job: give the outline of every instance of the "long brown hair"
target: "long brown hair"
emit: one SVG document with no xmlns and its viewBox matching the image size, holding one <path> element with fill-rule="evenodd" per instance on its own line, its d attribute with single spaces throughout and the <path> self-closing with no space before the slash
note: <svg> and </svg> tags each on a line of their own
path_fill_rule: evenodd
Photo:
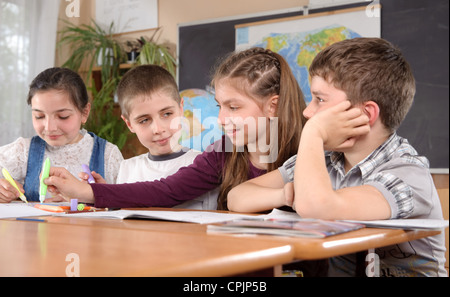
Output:
<svg viewBox="0 0 450 297">
<path fill-rule="evenodd" d="M 250 97 L 261 102 L 273 96 L 278 95 L 277 111 L 278 125 L 277 129 L 278 141 L 278 155 L 275 161 L 268 164 L 267 170 L 271 171 L 278 168 L 289 158 L 297 153 L 302 128 L 306 120 L 303 116 L 303 111 L 306 107 L 303 94 L 289 66 L 283 57 L 269 50 L 261 48 L 252 48 L 247 50 L 233 53 L 224 60 L 216 70 L 212 82 L 213 86 L 226 79 L 238 82 L 237 86 Z M 247 148 L 239 153 L 233 145 L 233 152 L 226 152 L 225 164 L 222 174 L 222 182 L 218 199 L 218 209 L 227 209 L 227 193 L 235 186 L 247 180 L 249 172 L 249 154 Z"/>
</svg>

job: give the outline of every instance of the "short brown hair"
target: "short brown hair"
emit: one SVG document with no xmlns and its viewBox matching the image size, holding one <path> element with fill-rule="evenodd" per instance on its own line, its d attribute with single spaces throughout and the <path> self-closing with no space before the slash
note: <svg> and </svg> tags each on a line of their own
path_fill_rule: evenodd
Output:
<svg viewBox="0 0 450 297">
<path fill-rule="evenodd" d="M 181 100 L 177 84 L 173 76 L 168 71 L 161 67 L 156 65 L 140 65 L 126 72 L 119 83 L 117 90 L 117 95 L 121 110 L 123 116 L 128 119 L 129 118 L 129 114 L 133 100 L 138 96 L 145 95 L 150 95 L 155 92 L 160 91 L 164 92 L 167 94 L 179 104 L 180 104 Z"/>
<path fill-rule="evenodd" d="M 380 38 L 354 38 L 335 43 L 328 47 L 317 55 L 310 66 L 309 72 L 311 77 L 318 76 L 332 83 L 335 87 L 344 91 L 347 95 L 348 99 L 353 105 L 369 101 L 374 101 L 379 105 L 381 122 L 392 132 L 397 129 L 405 117 L 412 104 L 415 93 L 415 80 L 411 68 L 399 49 L 395 47 L 389 42 Z"/>
</svg>

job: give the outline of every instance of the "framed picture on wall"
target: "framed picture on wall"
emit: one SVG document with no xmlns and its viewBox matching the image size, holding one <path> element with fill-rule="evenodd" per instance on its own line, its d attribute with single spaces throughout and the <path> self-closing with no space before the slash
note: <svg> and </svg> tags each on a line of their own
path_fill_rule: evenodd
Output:
<svg viewBox="0 0 450 297">
<path fill-rule="evenodd" d="M 158 27 L 158 0 L 96 0 L 96 12 L 95 10 L 96 21 L 102 28 L 107 29 L 114 21 L 115 34 L 146 30 L 156 28 Z"/>
</svg>

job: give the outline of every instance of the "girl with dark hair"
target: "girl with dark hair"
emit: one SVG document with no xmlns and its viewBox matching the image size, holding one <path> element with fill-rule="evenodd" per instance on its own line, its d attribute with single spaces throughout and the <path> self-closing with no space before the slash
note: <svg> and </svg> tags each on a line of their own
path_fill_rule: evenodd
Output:
<svg viewBox="0 0 450 297">
<path fill-rule="evenodd" d="M 0 147 L 0 166 L 7 169 L 29 201 L 39 201 L 39 176 L 43 162 L 48 157 L 53 165 L 63 167 L 76 176 L 82 171 L 82 164 L 89 165 L 90 169 L 94 170 L 103 176 L 108 182 L 115 183 L 120 163 L 123 159 L 122 154 L 116 146 L 82 128 L 88 118 L 90 110 L 90 103 L 84 82 L 76 72 L 68 69 L 55 67 L 42 71 L 31 83 L 27 100 L 32 109 L 32 123 L 37 135 L 31 138 L 20 137 L 12 143 Z M 8 203 L 20 196 L 17 190 L 3 177 L 0 181 L 0 203 Z M 54 201 L 63 199 L 63 197 L 55 197 Z"/>
</svg>

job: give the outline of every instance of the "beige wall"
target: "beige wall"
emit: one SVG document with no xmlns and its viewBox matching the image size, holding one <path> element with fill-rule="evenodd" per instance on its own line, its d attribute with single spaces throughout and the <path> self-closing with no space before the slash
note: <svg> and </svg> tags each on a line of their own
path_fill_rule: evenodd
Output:
<svg viewBox="0 0 450 297">
<path fill-rule="evenodd" d="M 274 1 L 252 0 L 229 0 L 225 1 L 221 0 L 158 0 L 158 14 L 160 30 L 159 34 L 158 42 L 167 44 L 175 54 L 178 37 L 178 24 L 182 23 L 193 22 L 222 18 L 228 18 L 238 16 L 255 14 L 280 10 L 293 9 L 309 4 L 309 0 L 278 0 Z M 89 23 L 91 19 L 95 19 L 95 0 L 80 0 L 80 18 L 72 18 L 68 19 L 65 14 L 65 10 L 69 2 L 61 0 L 60 11 L 60 18 L 67 20 L 75 24 Z M 140 32 L 127 34 L 121 37 L 125 39 L 130 39 L 142 36 L 152 36 L 154 30 L 149 30 Z M 56 65 L 60 66 L 65 57 L 64 50 L 57 52 L 56 61 Z M 62 25 L 60 22 L 60 29 Z"/>
<path fill-rule="evenodd" d="M 273 1 L 251 0 L 229 0 L 225 1 L 221 0 L 159 0 L 159 23 L 163 31 L 161 37 L 163 40 L 175 44 L 177 43 L 178 29 L 177 25 L 181 23 L 192 22 L 220 18 L 225 18 L 229 17 L 287 9 L 300 7 L 310 2 L 307 0 L 279 0 Z"/>
</svg>

